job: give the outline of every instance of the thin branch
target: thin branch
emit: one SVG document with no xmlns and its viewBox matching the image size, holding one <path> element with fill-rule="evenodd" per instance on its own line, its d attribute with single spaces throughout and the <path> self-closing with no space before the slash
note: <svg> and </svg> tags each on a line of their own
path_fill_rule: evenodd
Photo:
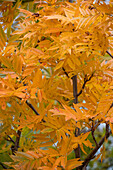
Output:
<svg viewBox="0 0 113 170">
<path fill-rule="evenodd" d="M 84 133 L 84 134 L 91 131 L 93 129 L 91 128 L 90 128 L 86 130 L 85 129 L 81 130 L 81 134 Z M 101 121 L 99 121 L 95 123 L 94 127 L 95 129 L 100 125 Z"/>
<path fill-rule="evenodd" d="M 7 168 L 1 161 L 0 164 L 4 169 L 10 169 L 8 168 Z"/>
<path fill-rule="evenodd" d="M 77 95 L 78 96 L 82 94 L 83 90 L 84 89 L 87 82 L 90 81 L 94 74 L 93 72 L 89 78 L 88 80 L 86 76 L 85 75 L 83 86 L 82 84 L 82 89 L 80 91 Z"/>
<path fill-rule="evenodd" d="M 105 52 L 113 59 L 113 55 L 110 55 L 112 54 L 108 51 Z"/>
<path fill-rule="evenodd" d="M 32 104 L 27 101 L 26 100 L 26 104 L 34 111 L 36 115 L 40 115 L 33 106 Z"/>
<path fill-rule="evenodd" d="M 91 159 L 93 159 L 95 156 L 95 154 L 102 145 L 107 138 L 111 135 L 111 131 L 109 131 L 109 126 L 107 123 L 106 128 L 106 133 L 104 137 L 102 138 L 98 144 L 98 146 L 96 146 L 86 158 L 81 166 L 79 166 L 80 170 L 84 170 L 82 169 L 87 166 Z"/>
<path fill-rule="evenodd" d="M 19 143 L 21 134 L 21 130 L 18 130 L 17 133 L 18 136 L 16 137 L 15 146 L 14 147 L 15 151 L 17 151 L 19 147 Z"/>
<path fill-rule="evenodd" d="M 12 149 L 12 154 L 15 155 L 15 151 L 17 151 L 19 147 L 19 143 L 22 129 L 21 129 L 17 131 L 16 141 L 15 142 L 13 146 L 12 144 L 11 151 Z M 21 117 L 21 112 L 20 115 L 19 117 Z"/>
<path fill-rule="evenodd" d="M 98 144 L 94 135 L 94 133 L 95 129 L 94 124 L 92 120 L 92 125 L 91 132 L 93 139 L 96 145 L 97 147 L 98 145 Z"/>
<path fill-rule="evenodd" d="M 73 0 L 69 0 L 70 3 L 73 3 Z"/>
<path fill-rule="evenodd" d="M 33 106 L 33 105 L 26 100 L 26 104 L 34 111 L 36 115 L 40 115 Z M 17 97 L 21 100 L 23 99 L 21 98 Z"/>
<path fill-rule="evenodd" d="M 106 124 L 106 134 L 109 133 L 109 125 L 107 121 Z"/>
<path fill-rule="evenodd" d="M 27 101 L 26 100 L 26 104 L 35 112 L 35 114 L 39 116 L 40 115 L 33 106 L 32 104 Z M 42 122 L 45 122 L 44 118 L 43 120 L 42 118 Z"/>
<path fill-rule="evenodd" d="M 21 134 L 21 130 L 18 130 L 17 133 L 18 137 L 17 135 L 16 140 L 14 144 L 14 145 L 11 146 L 12 154 L 15 155 L 15 153 L 18 149 L 19 147 L 19 143 Z"/>
<path fill-rule="evenodd" d="M 64 67 L 62 67 L 62 69 L 67 77 L 69 78 L 69 76 L 67 72 L 66 72 Z"/>
<path fill-rule="evenodd" d="M 7 135 L 8 136 L 8 138 L 5 138 L 5 140 L 13 142 L 15 144 L 15 141 L 9 135 Z M 9 139 L 8 138 L 9 138 Z"/>
<path fill-rule="evenodd" d="M 18 130 L 17 133 L 18 137 L 17 135 L 16 140 L 17 141 L 13 142 L 15 144 L 11 146 L 13 147 L 11 147 L 13 155 L 15 155 L 15 151 L 17 151 L 19 147 L 19 143 L 21 134 L 21 130 Z M 32 104 L 27 101 L 26 100 L 26 104 L 34 111 L 36 115 L 40 115 L 33 106 Z M 43 123 L 44 122 L 46 121 L 42 119 Z"/>
<path fill-rule="evenodd" d="M 8 135 L 8 137 L 9 137 L 11 142 L 15 143 L 13 139 Z"/>
<path fill-rule="evenodd" d="M 32 16 L 39 17 L 39 13 L 33 13 Z"/>
<path fill-rule="evenodd" d="M 73 90 L 74 102 L 75 104 L 78 103 L 77 92 L 77 75 L 76 75 L 72 77 L 73 83 Z"/>
<path fill-rule="evenodd" d="M 77 75 L 76 75 L 72 77 L 73 83 L 73 90 L 74 102 L 75 104 L 78 103 L 77 92 Z M 79 146 L 75 149 L 74 150 L 76 158 L 80 158 L 80 145 L 77 145 Z M 76 137 L 80 135 L 80 130 L 81 129 L 77 128 L 75 130 L 75 135 Z M 76 168 L 76 170 L 79 170 L 79 168 Z"/>
</svg>

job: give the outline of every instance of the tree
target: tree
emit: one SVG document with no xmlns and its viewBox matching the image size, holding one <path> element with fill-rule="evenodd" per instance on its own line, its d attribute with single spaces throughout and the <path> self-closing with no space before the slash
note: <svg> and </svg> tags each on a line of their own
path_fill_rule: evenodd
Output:
<svg viewBox="0 0 113 170">
<path fill-rule="evenodd" d="M 0 152 L 2 157 L 5 153 L 5 161 L 0 162 L 1 168 L 7 169 L 12 168 L 17 169 L 64 169 L 68 170 L 76 168 L 78 170 L 86 168 L 90 161 L 96 157 L 97 160 L 101 155 L 101 162 L 105 154 L 105 143 L 113 131 L 113 120 L 112 115 L 113 107 L 113 79 L 113 62 L 112 58 L 113 36 L 113 4 L 110 0 L 109 5 L 104 2 L 83 1 L 79 0 L 75 3 L 50 1 L 48 0 L 47 3 L 38 4 L 34 11 L 25 10 L 23 5 L 21 8 L 19 0 L 16 4 L 9 2 L 3 2 L 0 7 L 2 12 L 0 31 L 0 46 L 1 50 L 0 55 L 0 100 L 1 134 L 0 139 L 1 143 Z M 95 135 L 98 128 L 103 122 L 106 126 L 105 133 L 99 140 Z M 96 155 L 97 151 L 101 148 L 100 153 Z"/>
</svg>

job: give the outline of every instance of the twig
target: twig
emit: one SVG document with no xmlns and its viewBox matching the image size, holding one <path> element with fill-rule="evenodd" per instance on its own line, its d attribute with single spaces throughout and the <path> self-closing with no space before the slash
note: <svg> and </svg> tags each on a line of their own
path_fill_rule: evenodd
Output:
<svg viewBox="0 0 113 170">
<path fill-rule="evenodd" d="M 110 55 L 112 54 L 108 51 L 105 52 L 113 59 L 113 55 Z"/>
<path fill-rule="evenodd" d="M 19 147 L 19 143 L 21 134 L 21 130 L 18 130 L 17 133 L 18 136 L 16 137 L 16 141 L 15 141 L 13 146 L 11 147 L 13 155 L 15 154 L 15 151 L 17 151 Z M 40 115 L 33 106 L 32 104 L 27 101 L 26 100 L 26 104 L 34 111 L 36 115 Z M 43 123 L 44 122 L 46 121 L 42 119 Z"/>
<path fill-rule="evenodd" d="M 18 137 L 17 135 L 16 140 L 14 143 L 15 144 L 11 146 L 12 154 L 15 155 L 15 153 L 18 149 L 19 147 L 19 143 L 21 134 L 21 130 L 18 130 L 17 133 Z"/>
<path fill-rule="evenodd" d="M 34 111 L 36 115 L 40 115 L 33 106 L 32 104 L 27 101 L 26 100 L 26 104 Z"/>
<path fill-rule="evenodd" d="M 21 129 L 17 131 L 16 141 L 15 142 L 13 146 L 12 144 L 11 151 L 12 149 L 12 154 L 15 155 L 15 151 L 17 151 L 19 147 L 19 143 L 22 129 Z M 19 117 L 21 117 L 21 112 L 20 115 Z"/>
<path fill-rule="evenodd" d="M 92 129 L 93 128 L 89 128 L 88 130 L 83 129 L 82 131 L 81 129 L 81 134 L 84 133 L 84 134 L 91 131 Z M 95 123 L 94 127 L 95 129 L 100 125 L 101 121 L 100 121 L 96 123 Z"/>
<path fill-rule="evenodd" d="M 26 100 L 26 104 L 35 112 L 35 114 L 39 116 L 40 115 L 33 106 L 32 104 L 27 101 Z M 43 120 L 42 118 L 42 122 L 45 122 L 44 118 Z"/>
<path fill-rule="evenodd" d="M 94 124 L 92 120 L 92 125 L 91 132 L 93 139 L 96 145 L 97 147 L 98 145 L 98 144 L 94 135 L 94 133 L 95 129 Z"/>
<path fill-rule="evenodd" d="M 80 170 L 83 170 L 84 167 L 87 166 L 90 161 L 90 160 L 94 158 L 95 154 L 102 145 L 104 143 L 105 139 L 106 139 L 111 135 L 111 131 L 109 131 L 109 126 L 107 123 L 106 128 L 106 133 L 104 137 L 102 138 L 98 144 L 91 152 L 86 158 L 81 166 L 79 166 Z"/>
<path fill-rule="evenodd" d="M 8 137 L 9 137 L 11 142 L 15 143 L 13 139 L 8 135 Z"/>
<path fill-rule="evenodd" d="M 73 0 L 69 0 L 70 3 L 73 3 Z"/>
<path fill-rule="evenodd" d="M 39 13 L 33 13 L 32 16 L 39 17 Z"/>
<path fill-rule="evenodd" d="M 1 161 L 0 164 L 4 169 L 10 169 L 8 168 L 7 168 Z"/>
<path fill-rule="evenodd" d="M 14 140 L 8 135 L 7 134 L 8 138 L 4 138 L 8 141 L 10 141 L 14 143 L 15 144 Z M 11 139 L 8 139 L 9 138 Z"/>
<path fill-rule="evenodd" d="M 17 133 L 18 137 L 17 135 L 14 148 L 15 151 L 17 151 L 19 147 L 19 143 L 21 134 L 21 130 L 18 130 Z"/>
<path fill-rule="evenodd" d="M 33 105 L 26 100 L 26 104 L 34 111 L 36 115 L 40 115 L 33 106 Z M 23 99 L 21 98 L 17 97 L 21 100 Z"/>
<path fill-rule="evenodd" d="M 84 82 L 82 88 L 78 94 L 77 95 L 78 97 L 81 93 L 82 95 L 83 89 L 84 89 L 87 82 L 90 81 L 94 74 L 93 72 L 89 78 L 88 80 L 86 76 L 85 75 Z"/>
<path fill-rule="evenodd" d="M 64 67 L 62 67 L 62 69 L 67 77 L 69 78 L 69 76 L 67 72 L 66 72 Z"/>
</svg>

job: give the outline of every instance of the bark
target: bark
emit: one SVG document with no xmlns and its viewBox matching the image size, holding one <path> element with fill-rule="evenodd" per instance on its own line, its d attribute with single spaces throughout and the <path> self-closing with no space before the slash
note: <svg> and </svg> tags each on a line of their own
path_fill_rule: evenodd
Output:
<svg viewBox="0 0 113 170">
<path fill-rule="evenodd" d="M 109 131 L 109 124 L 106 124 L 106 133 L 104 137 L 102 138 L 98 144 L 97 146 L 96 144 L 96 146 L 90 153 L 86 158 L 81 166 L 77 167 L 80 169 L 78 170 L 82 170 L 87 167 L 88 164 L 91 160 L 92 159 L 94 158 L 96 153 L 98 150 L 109 136 L 111 135 L 111 131 Z"/>
<path fill-rule="evenodd" d="M 73 89 L 74 103 L 77 104 L 78 103 L 77 90 L 77 75 L 76 75 L 72 77 L 73 83 Z M 80 158 L 80 145 L 77 145 L 79 146 L 75 149 L 74 150 L 76 158 Z M 76 137 L 80 135 L 80 130 L 81 129 L 77 128 L 75 130 L 75 135 Z M 79 170 L 79 167 L 77 167 L 76 170 Z"/>
</svg>

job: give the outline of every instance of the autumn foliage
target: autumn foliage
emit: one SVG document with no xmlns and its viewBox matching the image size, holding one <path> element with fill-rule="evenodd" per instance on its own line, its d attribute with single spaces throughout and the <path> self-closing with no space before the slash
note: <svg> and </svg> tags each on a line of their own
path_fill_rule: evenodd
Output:
<svg viewBox="0 0 113 170">
<path fill-rule="evenodd" d="M 113 58 L 112 54 L 113 44 L 113 2 L 106 3 L 98 1 L 96 2 L 85 0 L 83 1 L 79 0 L 73 3 L 66 2 L 52 1 L 47 0 L 47 3 L 35 2 L 36 8 L 33 12 L 25 9 L 19 1 L 15 4 L 11 2 L 2 2 L 0 8 L 2 12 L 0 31 L 0 120 L 0 127 L 1 131 L 0 140 L 0 153 L 7 153 L 9 161 L 0 162 L 1 168 L 7 169 L 12 167 L 16 170 L 35 170 L 39 169 L 48 170 L 52 169 L 55 170 L 70 170 L 75 168 L 80 169 L 86 168 L 89 162 L 94 159 L 97 152 L 113 131 Z M 104 123 L 106 126 L 105 133 L 99 141 L 95 138 L 95 132 L 100 124 Z M 96 156 L 97 160 L 100 155 L 102 159 L 105 147 L 102 147 L 100 153 Z M 74 158 L 69 157 L 74 152 Z"/>
</svg>

